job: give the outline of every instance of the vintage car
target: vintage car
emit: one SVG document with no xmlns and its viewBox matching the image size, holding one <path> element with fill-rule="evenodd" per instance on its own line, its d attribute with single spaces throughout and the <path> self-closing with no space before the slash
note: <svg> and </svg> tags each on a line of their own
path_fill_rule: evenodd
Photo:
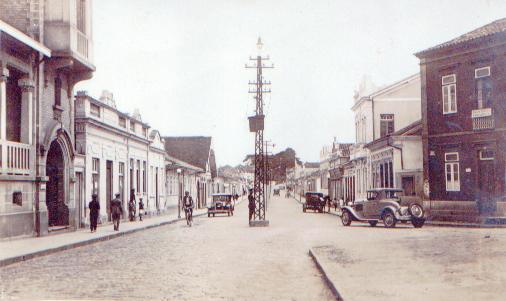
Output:
<svg viewBox="0 0 506 301">
<path fill-rule="evenodd" d="M 325 202 L 323 194 L 318 192 L 306 192 L 305 195 L 305 201 L 303 204 L 303 212 L 306 212 L 306 210 L 313 210 L 322 213 L 324 212 Z"/>
<path fill-rule="evenodd" d="M 228 216 L 233 215 L 235 202 L 233 195 L 228 193 L 219 193 L 217 194 L 213 194 L 212 197 L 212 201 L 211 205 L 207 207 L 208 211 L 208 217 L 213 216 L 213 217 L 217 214 L 227 214 Z"/>
<path fill-rule="evenodd" d="M 343 206 L 342 209 L 341 219 L 344 226 L 349 226 L 354 221 L 367 222 L 374 227 L 381 220 L 386 228 L 393 228 L 398 221 L 405 222 L 410 221 L 415 228 L 419 228 L 423 226 L 425 221 L 424 211 L 419 202 L 413 202 L 411 199 L 409 206 L 405 206 L 400 195 L 403 191 L 402 189 L 386 188 L 372 189 L 367 191 L 367 200 L 356 201 L 350 205 Z"/>
</svg>

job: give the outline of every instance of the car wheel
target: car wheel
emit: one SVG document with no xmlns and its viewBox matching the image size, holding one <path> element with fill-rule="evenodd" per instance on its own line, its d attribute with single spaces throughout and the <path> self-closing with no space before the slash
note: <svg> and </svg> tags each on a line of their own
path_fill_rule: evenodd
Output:
<svg viewBox="0 0 506 301">
<path fill-rule="evenodd" d="M 419 228 L 423 227 L 424 223 L 425 223 L 425 219 L 414 219 L 413 218 L 412 223 L 415 228 Z"/>
<path fill-rule="evenodd" d="M 347 210 L 344 210 L 341 216 L 342 224 L 345 226 L 349 226 L 351 223 L 352 222 L 351 215 Z"/>
<path fill-rule="evenodd" d="M 375 227 L 377 225 L 378 221 L 369 221 L 369 223 L 371 227 Z"/>
<path fill-rule="evenodd" d="M 396 224 L 397 221 L 394 214 L 389 210 L 383 214 L 383 215 L 382 219 L 385 227 L 388 228 L 394 228 Z"/>
<path fill-rule="evenodd" d="M 413 218 L 418 219 L 423 219 L 424 215 L 424 211 L 421 205 L 414 203 L 416 204 L 412 204 L 408 209 L 409 209 L 409 213 L 411 214 Z"/>
</svg>

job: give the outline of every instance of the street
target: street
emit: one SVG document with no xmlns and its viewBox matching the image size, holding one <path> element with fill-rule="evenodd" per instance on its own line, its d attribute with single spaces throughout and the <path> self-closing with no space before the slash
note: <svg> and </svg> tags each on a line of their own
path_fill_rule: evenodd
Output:
<svg viewBox="0 0 506 301">
<path fill-rule="evenodd" d="M 410 298 L 414 300 L 442 300 L 458 296 L 460 300 L 498 300 L 505 294 L 506 277 L 503 272 L 505 257 L 506 234 L 503 229 L 445 228 L 428 226 L 416 230 L 410 225 L 399 224 L 396 229 L 374 228 L 354 222 L 351 227 L 343 227 L 338 217 L 329 214 L 303 213 L 298 202 L 275 196 L 270 202 L 267 213 L 271 225 L 266 228 L 248 228 L 246 201 L 238 205 L 234 217 L 196 218 L 191 229 L 182 222 L 143 231 L 111 240 L 54 254 L 15 264 L 0 269 L 2 296 L 14 299 L 59 299 L 63 298 L 118 299 L 213 300 L 334 300 L 333 296 L 308 254 L 310 247 L 320 257 L 327 274 L 337 282 L 338 289 L 345 300 L 370 300 L 374 297 L 380 300 Z"/>
<path fill-rule="evenodd" d="M 245 201 L 237 207 L 234 217 L 196 218 L 191 229 L 183 222 L 144 231 L 108 241 L 66 251 L 16 264 L 0 269 L 1 288 L 4 296 L 22 299 L 73 298 L 108 299 L 223 300 L 332 300 L 333 296 L 324 283 L 319 272 L 308 255 L 309 247 L 326 243 L 334 238 L 338 219 L 333 216 L 317 214 L 304 214 L 294 199 L 280 199 L 272 200 L 267 214 L 270 219 L 270 228 L 249 228 L 247 220 L 247 205 Z"/>
</svg>

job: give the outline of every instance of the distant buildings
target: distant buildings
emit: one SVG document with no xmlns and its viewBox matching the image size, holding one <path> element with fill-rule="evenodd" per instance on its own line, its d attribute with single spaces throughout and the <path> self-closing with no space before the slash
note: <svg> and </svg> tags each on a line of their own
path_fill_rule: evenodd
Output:
<svg viewBox="0 0 506 301">
<path fill-rule="evenodd" d="M 356 144 L 334 144 L 330 158 L 323 160 L 318 172 L 322 175 L 329 171 L 329 196 L 349 202 L 366 198 L 366 191 L 371 188 L 389 187 L 402 188 L 405 194 L 418 196 L 424 200 L 424 205 L 430 219 L 468 221 L 490 223 L 504 223 L 506 212 L 506 134 L 506 107 L 503 100 L 506 94 L 506 56 L 506 19 L 500 19 L 449 41 L 415 54 L 420 60 L 420 72 L 386 87 L 378 88 L 366 76 L 359 86 L 352 109 L 355 116 L 355 128 Z M 314 177 L 308 178 L 307 173 L 296 174 L 296 168 L 289 171 L 289 179 L 300 194 L 306 188 L 314 188 L 311 183 L 319 181 Z"/>
</svg>

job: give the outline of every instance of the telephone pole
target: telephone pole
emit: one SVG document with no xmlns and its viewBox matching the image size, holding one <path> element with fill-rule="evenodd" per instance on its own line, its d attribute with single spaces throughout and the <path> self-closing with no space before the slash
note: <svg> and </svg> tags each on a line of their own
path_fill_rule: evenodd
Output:
<svg viewBox="0 0 506 301">
<path fill-rule="evenodd" d="M 270 86 L 272 83 L 264 81 L 262 70 L 268 68 L 274 68 L 274 66 L 265 66 L 264 61 L 269 60 L 269 56 L 263 58 L 260 52 L 262 50 L 263 44 L 259 36 L 257 44 L 258 53 L 256 57 L 250 57 L 249 60 L 256 62 L 251 65 L 244 66 L 249 69 L 256 69 L 257 73 L 256 82 L 250 82 L 248 83 L 256 88 L 254 89 L 249 89 L 249 93 L 255 94 L 254 98 L 256 103 L 255 115 L 248 118 L 249 120 L 250 132 L 255 132 L 255 170 L 253 194 L 256 206 L 254 216 L 252 221 L 250 221 L 250 226 L 268 226 L 269 222 L 265 218 L 265 206 L 266 202 L 265 187 L 265 182 L 267 175 L 264 154 L 264 141 L 263 137 L 265 116 L 263 110 L 263 94 L 272 92 L 270 91 L 272 90 L 264 88 L 264 86 Z"/>
</svg>

